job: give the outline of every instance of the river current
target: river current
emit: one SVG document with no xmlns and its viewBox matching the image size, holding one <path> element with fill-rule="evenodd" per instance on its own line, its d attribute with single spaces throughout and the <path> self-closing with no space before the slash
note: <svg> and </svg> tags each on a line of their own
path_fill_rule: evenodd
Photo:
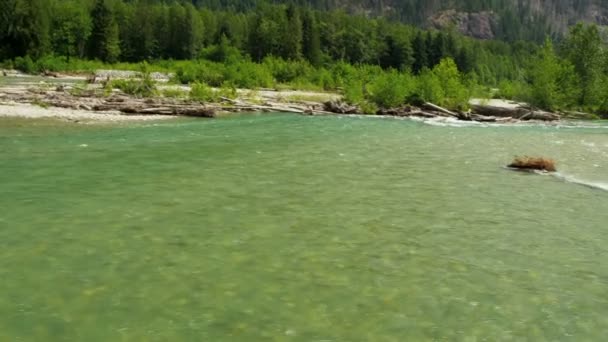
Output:
<svg viewBox="0 0 608 342">
<path fill-rule="evenodd" d="M 0 119 L 0 341 L 456 341 L 543 340 L 602 341 L 608 334 L 608 123 L 500 126 L 355 117 L 311 117 L 281 114 L 248 114 L 210 120 L 181 119 L 159 122 L 76 125 L 44 120 Z M 555 158 L 559 174 L 550 175 L 516 172 L 504 168 L 517 154 Z"/>
</svg>

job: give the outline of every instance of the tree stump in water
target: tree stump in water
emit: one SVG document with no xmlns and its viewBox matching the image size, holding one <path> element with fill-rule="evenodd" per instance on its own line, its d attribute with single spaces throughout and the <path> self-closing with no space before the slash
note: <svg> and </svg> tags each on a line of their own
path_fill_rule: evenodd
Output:
<svg viewBox="0 0 608 342">
<path fill-rule="evenodd" d="M 508 167 L 520 170 L 536 170 L 552 172 L 556 171 L 555 163 L 552 159 L 540 157 L 531 157 L 526 156 L 522 157 L 516 157 L 508 166 Z"/>
</svg>

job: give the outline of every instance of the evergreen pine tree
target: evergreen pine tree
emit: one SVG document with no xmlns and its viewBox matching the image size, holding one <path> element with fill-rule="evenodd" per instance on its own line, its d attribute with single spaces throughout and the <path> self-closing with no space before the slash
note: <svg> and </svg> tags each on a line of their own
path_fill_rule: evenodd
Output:
<svg viewBox="0 0 608 342">
<path fill-rule="evenodd" d="M 283 32 L 284 36 L 283 47 L 283 58 L 290 59 L 296 60 L 301 58 L 302 54 L 302 44 L 303 36 L 302 23 L 300 19 L 300 15 L 298 9 L 293 4 L 288 7 L 286 12 L 287 26 L 287 30 Z"/>
<path fill-rule="evenodd" d="M 106 3 L 105 0 L 96 0 L 95 5 L 91 13 L 92 25 L 92 29 L 89 41 L 89 45 L 88 54 L 90 58 L 97 58 L 105 62 L 116 62 L 120 54 L 120 42 L 118 25 L 111 10 Z"/>
<path fill-rule="evenodd" d="M 422 33 L 418 32 L 412 42 L 412 48 L 413 52 L 414 60 L 412 67 L 414 72 L 418 73 L 424 68 L 429 66 L 429 57 L 427 51 L 427 47 L 426 40 Z"/>
<path fill-rule="evenodd" d="M 318 25 L 317 21 L 313 13 L 309 10 L 304 12 L 302 23 L 302 34 L 303 38 L 302 51 L 305 58 L 313 65 L 318 67 L 321 63 L 321 54 L 320 37 Z"/>
</svg>

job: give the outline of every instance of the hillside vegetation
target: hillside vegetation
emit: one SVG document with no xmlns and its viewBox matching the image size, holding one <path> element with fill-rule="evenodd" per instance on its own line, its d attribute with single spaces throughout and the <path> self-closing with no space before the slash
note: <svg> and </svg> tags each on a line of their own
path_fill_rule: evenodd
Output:
<svg viewBox="0 0 608 342">
<path fill-rule="evenodd" d="M 573 109 L 606 114 L 608 105 L 608 56 L 597 26 L 577 24 L 562 38 L 551 37 L 548 31 L 538 30 L 548 39 L 539 45 L 531 41 L 476 40 L 462 35 L 455 30 L 423 30 L 417 27 L 388 19 L 349 14 L 340 10 L 314 10 L 305 3 L 269 4 L 252 1 L 187 1 L 63 0 L 8 0 L 1 3 L 3 15 L 0 19 L 0 58 L 7 67 L 14 67 L 30 73 L 46 71 L 83 71 L 99 68 L 138 68 L 133 63 L 149 61 L 152 68 L 175 72 L 175 82 L 186 83 L 200 82 L 213 86 L 252 88 L 284 86 L 342 91 L 348 100 L 372 112 L 378 107 L 393 107 L 422 100 L 435 102 L 454 108 L 465 109 L 470 96 L 493 96 L 528 101 L 541 108 L 554 110 Z M 473 11 L 488 8 L 507 8 L 512 1 L 453 1 L 454 8 Z M 401 1 L 400 5 L 417 6 L 418 10 L 409 13 L 422 13 L 435 4 L 439 10 L 449 2 L 430 1 L 422 7 L 422 1 Z M 345 3 L 312 3 L 315 8 L 341 8 Z M 527 2 L 530 7 L 537 2 Z"/>
</svg>

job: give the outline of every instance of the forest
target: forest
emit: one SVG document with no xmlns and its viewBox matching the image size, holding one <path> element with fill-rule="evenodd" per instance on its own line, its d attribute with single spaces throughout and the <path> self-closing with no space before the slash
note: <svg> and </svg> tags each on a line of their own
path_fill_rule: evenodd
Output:
<svg viewBox="0 0 608 342">
<path fill-rule="evenodd" d="M 138 62 L 147 61 L 152 69 L 175 72 L 175 82 L 248 88 L 285 86 L 343 92 L 346 99 L 371 113 L 378 107 L 395 107 L 422 99 L 454 108 L 466 108 L 469 97 L 498 97 L 526 101 L 542 109 L 584 111 L 608 115 L 608 52 L 597 25 L 574 24 L 564 36 L 551 35 L 549 30 L 541 44 L 529 39 L 479 40 L 463 36 L 454 30 L 437 31 L 425 30 L 398 20 L 347 13 L 336 6 L 300 2 L 220 1 L 100 0 L 5 0 L 0 5 L 0 57 L 5 68 L 15 68 L 30 73 L 46 71 L 85 71 L 97 68 L 136 68 Z"/>
</svg>

